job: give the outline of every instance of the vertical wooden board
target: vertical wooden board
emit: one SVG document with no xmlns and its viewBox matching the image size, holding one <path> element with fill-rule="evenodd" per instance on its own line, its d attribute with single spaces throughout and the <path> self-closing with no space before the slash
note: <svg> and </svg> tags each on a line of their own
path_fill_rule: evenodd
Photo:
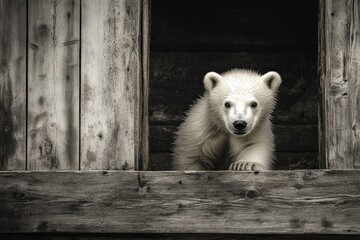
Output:
<svg viewBox="0 0 360 240">
<path fill-rule="evenodd" d="M 141 73 L 140 74 L 141 60 L 140 28 L 141 24 L 141 0 L 107 0 L 103 1 L 89 0 L 82 1 L 81 38 L 82 43 L 81 56 L 81 159 L 81 169 L 134 169 L 137 156 L 136 151 L 139 137 L 138 126 L 140 106 L 139 98 Z"/>
<path fill-rule="evenodd" d="M 140 149 L 136 150 L 140 153 L 138 164 L 135 165 L 135 170 L 138 166 L 137 170 L 149 170 L 149 160 L 150 156 L 149 149 L 149 92 L 149 81 L 150 69 L 149 71 L 150 63 L 150 32 L 151 28 L 150 24 L 151 18 L 151 7 L 150 0 L 142 0 L 142 63 L 142 91 L 141 96 L 142 100 L 141 125 L 137 128 L 140 132 L 141 142 Z"/>
<path fill-rule="evenodd" d="M 1 0 L 0 3 L 0 170 L 25 170 L 26 166 L 26 0 Z"/>
<path fill-rule="evenodd" d="M 351 110 L 351 124 L 352 142 L 352 146 L 354 165 L 355 168 L 360 168 L 360 102 L 360 0 L 352 0 L 348 6 L 350 12 L 349 21 L 349 29 L 350 33 L 349 44 L 349 53 L 348 66 L 347 77 L 349 80 L 349 87 L 351 94 L 349 98 L 350 102 Z"/>
<path fill-rule="evenodd" d="M 80 0 L 30 0 L 28 8 L 29 19 L 28 52 L 28 170 L 71 169 L 79 169 L 79 74 L 80 4 Z"/>
<path fill-rule="evenodd" d="M 318 116 L 318 136 L 319 134 L 318 152 L 319 168 L 323 169 L 327 168 L 327 162 L 326 145 L 325 147 L 326 142 L 325 119 L 325 91 L 324 93 L 325 87 L 325 83 L 324 79 L 326 74 L 325 69 L 326 64 L 325 61 L 325 48 L 326 50 L 325 41 L 325 0 L 319 0 L 318 19 L 318 63 L 319 91 Z"/>
<path fill-rule="evenodd" d="M 358 165 L 358 159 L 360 154 L 359 147 L 359 127 L 360 117 L 359 108 L 360 98 L 359 89 L 360 81 L 359 74 L 360 70 L 359 17 L 359 0 L 350 0 L 346 1 L 335 0 L 331 1 L 320 1 L 319 43 L 320 65 L 320 77 L 322 100 L 322 138 L 321 142 L 326 161 L 325 166 L 330 169 L 350 169 L 354 167 L 354 161 Z"/>
</svg>

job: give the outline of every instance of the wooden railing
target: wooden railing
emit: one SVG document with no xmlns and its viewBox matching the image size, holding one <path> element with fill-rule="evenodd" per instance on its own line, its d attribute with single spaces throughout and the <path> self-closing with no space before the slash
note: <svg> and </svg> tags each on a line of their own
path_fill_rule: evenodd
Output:
<svg viewBox="0 0 360 240">
<path fill-rule="evenodd" d="M 226 171 L 216 172 L 133 172 L 102 171 L 72 172 L 0 172 L 0 233 L 31 233 L 35 232 L 50 233 L 180 233 L 189 233 L 276 234 L 281 233 L 360 234 L 360 170 L 307 170 L 301 171 L 244 172 L 243 173 Z"/>
<path fill-rule="evenodd" d="M 320 1 L 319 44 L 319 71 L 322 102 L 321 106 L 320 151 L 324 168 L 349 170 L 319 170 L 255 172 L 154 172 L 114 171 L 69 171 L 102 169 L 119 170 L 147 169 L 148 150 L 147 99 L 148 83 L 147 74 L 149 49 L 148 42 L 148 1 L 34 1 L 0 1 L 0 163 L 1 170 L 9 170 L 0 173 L 0 233 L 139 233 L 218 233 L 235 234 L 278 233 L 360 234 L 360 170 L 351 170 L 359 167 L 359 72 L 359 0 L 342 1 L 338 0 Z M 78 34 L 57 27 L 58 22 L 77 29 Z M 40 172 L 17 170 L 56 170 Z M 59 14 L 62 8 L 67 14 Z M 106 35 L 112 30 L 114 35 Z M 101 36 L 101 41 L 93 41 Z"/>
</svg>

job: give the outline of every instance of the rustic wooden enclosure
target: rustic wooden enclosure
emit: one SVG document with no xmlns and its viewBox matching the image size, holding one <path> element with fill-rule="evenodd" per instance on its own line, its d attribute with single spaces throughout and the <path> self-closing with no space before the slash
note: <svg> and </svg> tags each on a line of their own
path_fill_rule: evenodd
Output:
<svg viewBox="0 0 360 240">
<path fill-rule="evenodd" d="M 360 230 L 359 111 L 360 87 L 359 0 L 294 1 L 291 6 L 285 1 L 258 1 L 239 5 L 239 1 L 229 1 L 225 4 L 210 0 L 199 17 L 196 12 L 204 1 L 190 1 L 104 0 L 0 0 L 0 239 L 147 239 L 151 238 L 178 239 L 258 239 L 302 239 L 301 232 L 308 238 L 326 239 L 359 238 Z M 278 171 L 256 172 L 215 171 L 211 172 L 139 171 L 141 170 L 169 170 L 171 136 L 188 104 L 202 92 L 202 76 L 208 71 L 223 71 L 233 67 L 257 67 L 259 71 L 276 70 L 283 74 L 284 82 L 274 118 L 277 141 Z M 226 25 L 240 28 L 244 34 L 240 34 Z M 150 34 L 153 38 L 150 50 Z"/>
<path fill-rule="evenodd" d="M 274 129 L 276 140 L 276 156 L 275 169 L 285 170 L 319 168 L 318 154 L 318 123 L 319 81 L 317 75 L 317 39 L 318 1 L 239 1 L 227 0 L 223 1 L 213 0 L 194 1 L 188 0 L 175 1 L 157 0 L 152 3 L 152 19 L 150 69 L 150 103 L 149 107 L 150 127 L 150 162 L 151 170 L 170 170 L 171 149 L 174 133 L 189 107 L 204 91 L 202 80 L 206 73 L 210 71 L 222 72 L 235 68 L 248 68 L 264 73 L 274 70 L 282 74 L 283 82 L 279 92 L 278 105 L 273 115 Z"/>
</svg>

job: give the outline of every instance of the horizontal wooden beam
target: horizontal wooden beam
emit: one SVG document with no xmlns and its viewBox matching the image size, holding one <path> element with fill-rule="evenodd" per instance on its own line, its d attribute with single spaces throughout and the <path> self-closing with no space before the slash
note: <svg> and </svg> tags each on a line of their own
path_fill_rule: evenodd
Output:
<svg viewBox="0 0 360 240">
<path fill-rule="evenodd" d="M 250 234 L 265 233 L 270 234 L 279 233 L 360 234 L 360 170 L 305 170 L 301 171 L 244 172 L 221 171 L 217 172 L 136 172 L 105 171 L 65 172 L 0 172 L 0 233 L 29 232 L 114 233 L 229 233 L 234 234 L 243 233 Z"/>
</svg>

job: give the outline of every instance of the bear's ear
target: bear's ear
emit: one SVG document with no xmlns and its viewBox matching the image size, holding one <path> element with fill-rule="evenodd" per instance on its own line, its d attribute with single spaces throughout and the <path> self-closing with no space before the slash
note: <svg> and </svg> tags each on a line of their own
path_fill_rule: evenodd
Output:
<svg viewBox="0 0 360 240">
<path fill-rule="evenodd" d="M 218 73 L 214 72 L 210 72 L 206 74 L 203 81 L 205 89 L 209 92 L 221 81 L 222 77 Z"/>
<path fill-rule="evenodd" d="M 272 91 L 276 92 L 278 89 L 282 81 L 281 76 L 276 72 L 272 71 L 265 74 L 261 77 L 264 82 Z"/>
</svg>

